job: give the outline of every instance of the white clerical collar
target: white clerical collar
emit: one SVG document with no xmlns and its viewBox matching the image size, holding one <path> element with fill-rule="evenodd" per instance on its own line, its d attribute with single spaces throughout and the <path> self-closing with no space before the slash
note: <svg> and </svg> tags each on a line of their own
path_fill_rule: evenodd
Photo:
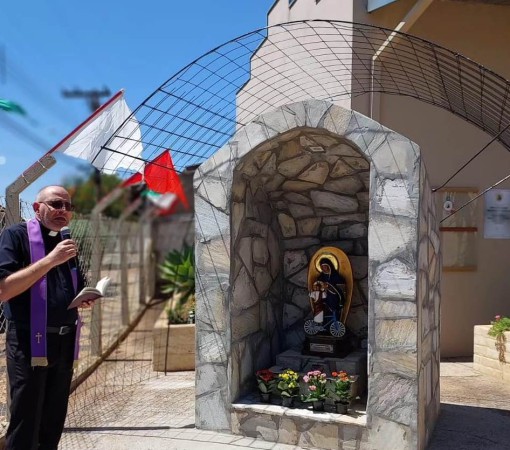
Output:
<svg viewBox="0 0 510 450">
<path fill-rule="evenodd" d="M 38 218 L 37 219 L 39 222 L 41 229 L 42 233 L 47 232 L 50 237 L 54 237 L 58 235 L 59 233 L 59 231 L 55 231 L 51 230 L 44 226 Z"/>
</svg>

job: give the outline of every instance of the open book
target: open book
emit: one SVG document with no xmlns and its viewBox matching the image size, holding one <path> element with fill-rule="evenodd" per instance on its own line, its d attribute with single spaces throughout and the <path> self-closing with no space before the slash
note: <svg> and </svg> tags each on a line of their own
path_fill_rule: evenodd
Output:
<svg viewBox="0 0 510 450">
<path fill-rule="evenodd" d="M 104 297 L 106 290 L 110 282 L 110 277 L 105 277 L 98 281 L 95 287 L 86 287 L 81 290 L 74 299 L 68 307 L 70 309 L 80 306 L 82 302 L 88 301 L 95 300 L 99 298 Z"/>
</svg>

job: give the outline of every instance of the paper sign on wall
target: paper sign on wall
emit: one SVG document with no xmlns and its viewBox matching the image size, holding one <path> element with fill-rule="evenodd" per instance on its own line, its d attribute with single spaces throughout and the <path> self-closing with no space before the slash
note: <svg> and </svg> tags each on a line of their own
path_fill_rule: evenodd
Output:
<svg viewBox="0 0 510 450">
<path fill-rule="evenodd" d="M 510 190 L 496 189 L 492 189 L 485 194 L 484 225 L 484 237 L 488 239 L 510 239 Z"/>
</svg>

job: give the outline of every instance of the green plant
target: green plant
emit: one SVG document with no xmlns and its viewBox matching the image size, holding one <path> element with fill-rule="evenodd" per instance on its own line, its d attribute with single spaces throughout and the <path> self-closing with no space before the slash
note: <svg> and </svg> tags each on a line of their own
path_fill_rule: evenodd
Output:
<svg viewBox="0 0 510 450">
<path fill-rule="evenodd" d="M 492 322 L 491 320 L 491 327 L 488 333 L 491 336 L 496 338 L 496 348 L 499 353 L 499 360 L 502 362 L 506 362 L 505 358 L 506 346 L 506 338 L 504 333 L 510 331 L 510 317 L 503 317 L 497 314 Z"/>
<path fill-rule="evenodd" d="M 169 323 L 177 324 L 181 323 L 194 322 L 195 300 L 195 281 L 194 258 L 194 247 L 187 245 L 181 251 L 175 250 L 168 253 L 163 264 L 160 265 L 160 274 L 162 282 L 161 292 L 165 294 L 172 294 L 172 297 L 167 308 L 167 316 Z"/>
<path fill-rule="evenodd" d="M 267 369 L 262 369 L 258 371 L 257 370 L 256 375 L 258 387 L 260 392 L 264 394 L 270 393 L 273 391 L 275 380 L 275 374 L 271 370 Z"/>
<path fill-rule="evenodd" d="M 493 337 L 504 336 L 504 332 L 510 331 L 510 317 L 503 317 L 499 315 L 495 315 L 495 320 L 491 321 L 491 327 L 489 330 L 488 334 Z"/>
<path fill-rule="evenodd" d="M 327 379 L 326 378 L 326 374 L 318 370 L 307 372 L 307 375 L 303 376 L 303 380 L 306 384 L 308 388 L 308 392 L 307 395 L 302 395 L 302 401 L 307 402 L 312 402 L 325 399 L 327 395 L 326 386 Z"/>
<path fill-rule="evenodd" d="M 299 392 L 299 386 L 298 382 L 299 376 L 296 372 L 290 369 L 286 369 L 284 372 L 278 375 L 278 379 L 277 388 L 280 393 L 282 397 L 295 397 Z"/>
<path fill-rule="evenodd" d="M 346 404 L 350 403 L 352 397 L 351 390 L 351 386 L 354 381 L 344 370 L 339 372 L 332 372 L 333 382 L 333 396 L 337 402 Z"/>
</svg>

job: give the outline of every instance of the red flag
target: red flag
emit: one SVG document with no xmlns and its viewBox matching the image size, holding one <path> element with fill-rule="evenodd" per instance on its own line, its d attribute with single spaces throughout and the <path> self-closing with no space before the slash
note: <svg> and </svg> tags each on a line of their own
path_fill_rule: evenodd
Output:
<svg viewBox="0 0 510 450">
<path fill-rule="evenodd" d="M 129 186 L 138 184 L 143 182 L 143 177 L 141 173 L 137 172 L 124 181 L 120 186 L 122 188 L 128 187 Z"/>
<path fill-rule="evenodd" d="M 162 194 L 169 193 L 175 193 L 184 206 L 189 209 L 189 204 L 184 192 L 180 179 L 174 167 L 170 152 L 166 150 L 151 162 L 146 165 L 144 171 L 144 175 L 145 181 L 151 190 Z"/>
</svg>

